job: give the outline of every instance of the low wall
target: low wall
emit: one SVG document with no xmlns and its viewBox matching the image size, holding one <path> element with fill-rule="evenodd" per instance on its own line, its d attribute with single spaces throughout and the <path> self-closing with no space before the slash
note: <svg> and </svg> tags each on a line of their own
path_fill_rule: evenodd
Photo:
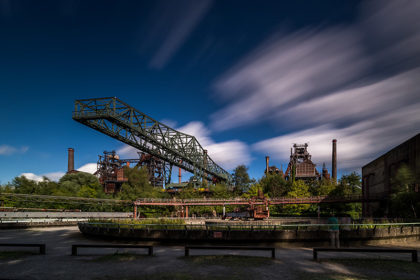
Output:
<svg viewBox="0 0 420 280">
<path fill-rule="evenodd" d="M 132 218 L 132 212 L 63 212 L 59 211 L 55 212 L 54 211 L 38 212 L 17 212 L 0 212 L 0 229 L 24 228 L 35 227 L 64 226 L 77 225 L 78 222 L 85 221 L 89 219 L 121 219 Z"/>
<path fill-rule="evenodd" d="M 292 243 L 296 245 L 308 245 L 315 246 L 328 244 L 329 240 L 329 232 L 325 230 L 216 230 L 155 229 L 113 228 L 100 227 L 83 223 L 79 223 L 79 228 L 82 233 L 94 236 L 109 237 L 119 239 L 141 240 L 150 241 L 191 242 L 244 242 L 248 243 L 257 242 Z M 384 243 L 388 243 L 394 241 L 413 241 L 420 240 L 420 227 L 393 227 L 372 229 L 344 230 L 340 230 L 340 239 L 343 245 L 371 245 Z"/>
<path fill-rule="evenodd" d="M 47 212 L 0 212 L 0 219 L 10 219 L 33 218 L 132 218 L 133 214 L 130 212 L 67 212 L 59 211 L 55 212 L 49 211 Z"/>
<path fill-rule="evenodd" d="M 0 229 L 22 229 L 26 228 L 43 227 L 48 227 L 67 226 L 75 226 L 81 221 L 75 220 L 76 221 L 72 221 L 64 220 L 66 221 L 60 220 L 50 220 L 52 221 L 42 220 L 44 221 L 20 222 L 22 221 L 16 222 L 0 223 Z"/>
</svg>

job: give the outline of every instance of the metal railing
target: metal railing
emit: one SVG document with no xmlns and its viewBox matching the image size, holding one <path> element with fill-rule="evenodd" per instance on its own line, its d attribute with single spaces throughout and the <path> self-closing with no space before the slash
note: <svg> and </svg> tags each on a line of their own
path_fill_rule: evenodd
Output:
<svg viewBox="0 0 420 280">
<path fill-rule="evenodd" d="M 385 198 L 381 195 L 372 195 L 367 198 L 360 194 L 350 195 L 340 197 L 336 196 L 323 196 L 301 197 L 295 198 L 291 197 L 287 197 L 267 198 L 267 200 L 270 204 L 285 203 L 308 203 L 331 202 L 359 201 L 372 200 L 376 200 Z M 147 198 L 139 198 L 134 202 L 137 204 L 146 203 L 161 203 L 168 204 L 172 203 L 176 204 L 185 203 L 196 203 L 227 202 L 225 203 L 234 202 L 242 202 L 246 203 L 250 201 L 250 198 L 236 197 L 231 198 L 205 198 L 171 199 Z M 264 201 L 258 199 L 254 201 Z"/>
</svg>

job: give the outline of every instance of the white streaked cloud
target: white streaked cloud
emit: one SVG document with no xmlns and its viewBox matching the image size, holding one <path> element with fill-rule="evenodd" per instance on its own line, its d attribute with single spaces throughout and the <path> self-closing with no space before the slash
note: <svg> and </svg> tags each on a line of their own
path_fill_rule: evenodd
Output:
<svg viewBox="0 0 420 280">
<path fill-rule="evenodd" d="M 146 31 L 140 47 L 140 52 L 148 49 L 152 49 L 154 53 L 150 61 L 150 67 L 157 69 L 161 69 L 166 66 L 169 61 L 182 46 L 207 13 L 211 6 L 212 0 L 202 0 L 198 1 L 184 0 L 176 1 L 157 1 L 155 10 L 151 12 L 149 22 L 145 24 Z"/>
<path fill-rule="evenodd" d="M 420 67 L 401 74 L 366 85 L 338 92 L 300 103 L 276 114 L 279 119 L 287 119 L 288 122 L 310 125 L 314 125 L 326 123 L 341 123 L 339 122 L 355 123 L 360 121 L 381 118 L 381 116 L 391 114 L 397 111 L 405 111 L 406 106 L 417 104 L 420 109 L 420 91 L 417 86 L 420 78 Z M 382 128 L 387 130 L 387 127 Z"/>
<path fill-rule="evenodd" d="M 139 150 L 133 147 L 126 144 L 123 145 L 123 146 L 116 151 L 117 155 L 118 155 L 122 158 L 134 158 L 134 159 L 139 157 L 138 154 Z"/>
<path fill-rule="evenodd" d="M 368 60 L 361 55 L 362 51 L 359 43 L 360 39 L 358 33 L 350 29 L 337 28 L 324 31 L 304 30 L 285 37 L 276 36 L 258 48 L 219 80 L 216 84 L 217 95 L 227 101 L 232 100 L 233 102 L 225 108 L 213 114 L 211 127 L 215 130 L 224 130 L 267 119 L 280 110 L 304 99 L 311 99 L 331 91 L 338 87 L 343 87 L 359 77 L 368 65 Z"/>
<path fill-rule="evenodd" d="M 291 144 L 309 142 L 309 149 L 316 163 L 331 163 L 331 139 L 338 139 L 338 157 L 341 170 L 356 170 L 374 158 L 420 132 L 420 89 L 417 84 L 420 79 L 420 28 L 420 3 L 413 1 L 372 1 L 363 5 L 360 19 L 353 25 L 334 29 L 311 31 L 304 30 L 281 38 L 275 38 L 259 47 L 230 71 L 220 78 L 216 84 L 217 94 L 227 102 L 227 106 L 213 115 L 212 128 L 222 130 L 269 121 L 280 130 L 286 126 L 289 133 L 259 141 L 252 146 L 254 150 L 268 154 L 279 160 L 288 161 Z"/>
<path fill-rule="evenodd" d="M 374 1 L 366 1 L 363 3 L 362 16 L 358 27 L 364 31 L 364 35 L 369 47 L 375 50 L 375 54 L 373 57 L 378 65 L 379 69 L 389 69 L 393 71 L 404 71 L 411 68 L 420 66 L 420 29 L 418 28 L 420 24 L 420 1 L 405 0 L 383 1 L 378 0 Z"/>
<path fill-rule="evenodd" d="M 19 147 L 15 147 L 8 145 L 0 145 L 0 155 L 2 155 L 7 156 L 15 154 L 23 154 L 27 152 L 29 148 L 30 147 L 25 146 Z"/>
<path fill-rule="evenodd" d="M 357 170 L 364 165 L 387 150 L 399 144 L 418 133 L 420 117 L 418 104 L 414 104 L 374 119 L 362 121 L 356 123 L 350 126 L 342 128 L 333 127 L 332 125 L 321 125 L 308 129 L 264 140 L 256 143 L 252 146 L 254 150 L 270 155 L 273 159 L 280 160 L 284 162 L 288 161 L 290 154 L 290 147 L 295 143 L 309 143 L 308 151 L 313 155 L 313 160 L 320 166 L 324 161 L 329 167 L 331 163 L 332 139 L 337 139 L 338 160 L 339 164 L 338 168 L 344 171 L 352 171 Z"/>
<path fill-rule="evenodd" d="M 208 150 L 208 154 L 217 164 L 226 169 L 230 170 L 241 164 L 248 164 L 251 160 L 249 149 L 247 144 L 241 141 L 237 140 L 233 140 L 222 142 L 216 143 L 210 136 L 210 130 L 201 122 L 196 121 L 188 123 L 184 126 L 177 129 L 178 130 L 185 133 L 196 137 L 196 138 L 203 148 Z"/>
</svg>

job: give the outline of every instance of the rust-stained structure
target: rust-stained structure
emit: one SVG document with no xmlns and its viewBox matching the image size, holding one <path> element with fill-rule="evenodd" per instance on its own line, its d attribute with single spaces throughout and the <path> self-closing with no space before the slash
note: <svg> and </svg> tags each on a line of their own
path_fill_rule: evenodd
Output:
<svg viewBox="0 0 420 280">
<path fill-rule="evenodd" d="M 266 156 L 266 165 L 265 174 L 281 174 L 279 175 L 284 176 L 283 172 L 282 167 L 280 169 L 273 165 L 274 166 L 269 166 L 269 156 Z"/>
<path fill-rule="evenodd" d="M 363 216 L 367 216 L 386 215 L 386 202 L 392 193 L 392 181 L 401 165 L 406 165 L 410 170 L 414 172 L 415 178 L 420 178 L 420 133 L 387 152 L 369 163 L 362 167 L 362 191 L 365 201 L 371 200 L 372 197 L 381 197 L 384 199 L 379 202 L 367 202 L 363 203 Z M 412 186 L 413 190 L 419 192 L 420 181 L 416 181 Z"/>
<path fill-rule="evenodd" d="M 293 198 L 285 197 L 281 197 L 267 198 L 260 195 L 252 198 L 235 197 L 237 198 L 214 199 L 210 198 L 202 199 L 176 199 L 140 198 L 133 202 L 134 206 L 134 217 L 138 217 L 138 207 L 151 206 L 157 206 L 161 207 L 165 206 L 178 207 L 182 207 L 184 215 L 184 217 L 188 217 L 188 207 L 193 206 L 207 206 L 211 207 L 218 206 L 242 206 L 240 205 L 249 206 L 248 210 L 256 211 L 256 217 L 265 218 L 269 216 L 268 207 L 272 205 L 299 204 L 309 204 L 332 203 L 348 203 L 363 202 L 367 200 L 361 195 L 357 194 L 355 195 L 351 195 L 340 197 L 326 196 L 304 197 Z M 376 201 L 380 200 L 380 197 L 371 196 L 368 201 Z M 262 206 L 257 208 L 256 206 Z"/>
<path fill-rule="evenodd" d="M 119 158 L 115 151 L 107 152 L 109 151 L 104 151 L 103 155 L 100 155 L 97 164 L 97 170 L 95 174 L 99 177 L 99 181 L 104 187 L 104 191 L 107 193 L 114 193 L 120 191 L 121 187 L 123 183 L 128 181 L 128 179 L 124 177 L 123 163 Z"/>
<path fill-rule="evenodd" d="M 306 143 L 304 144 L 294 144 L 291 150 L 290 160 L 287 169 L 285 173 L 285 179 L 288 180 L 313 180 L 313 179 L 317 180 L 321 179 L 321 174 L 317 171 L 316 166 L 311 160 L 311 156 L 307 150 L 308 144 Z"/>
<path fill-rule="evenodd" d="M 103 155 L 100 155 L 97 164 L 97 172 L 95 173 L 99 178 L 100 183 L 104 186 L 104 191 L 107 193 L 115 193 L 120 191 L 122 184 L 128 181 L 128 180 L 124 171 L 124 167 L 130 168 L 130 162 L 136 167 L 145 167 L 148 172 L 149 183 L 153 186 L 162 188 L 166 182 L 165 183 L 165 178 L 170 179 L 170 167 L 163 161 L 147 153 L 139 153 L 139 159 L 120 159 L 115 151 L 107 152 L 109 151 L 104 151 Z"/>
<path fill-rule="evenodd" d="M 330 175 L 327 168 L 326 169 L 325 163 L 323 163 L 322 176 L 323 179 L 330 180 Z"/>
<path fill-rule="evenodd" d="M 278 168 L 275 166 L 269 166 L 269 156 L 265 156 L 266 162 L 266 167 L 264 173 L 267 174 L 279 174 L 287 180 L 318 180 L 322 179 L 331 180 L 330 174 L 324 163 L 321 174 L 316 168 L 316 164 L 312 163 L 311 156 L 307 150 L 308 144 L 307 143 L 303 144 L 294 144 L 291 149 L 290 160 L 287 168 L 285 174 L 282 167 Z M 337 157 L 336 144 L 337 140 L 334 139 L 332 143 L 333 143 L 332 167 L 333 172 L 337 177 Z"/>
</svg>

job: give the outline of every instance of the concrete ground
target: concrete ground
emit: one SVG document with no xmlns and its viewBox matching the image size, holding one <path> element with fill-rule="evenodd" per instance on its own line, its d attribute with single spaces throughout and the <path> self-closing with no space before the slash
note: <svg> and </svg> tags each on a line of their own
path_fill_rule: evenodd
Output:
<svg viewBox="0 0 420 280">
<path fill-rule="evenodd" d="M 299 248 L 287 249 L 277 248 L 275 261 L 269 258 L 271 253 L 267 251 L 241 251 L 195 250 L 191 251 L 191 257 L 185 259 L 183 246 L 177 246 L 155 245 L 153 257 L 146 256 L 146 249 L 130 250 L 118 249 L 80 249 L 81 256 L 71 256 L 71 245 L 77 243 L 104 244 L 112 241 L 97 240 L 83 236 L 76 227 L 56 227 L 9 230 L 0 230 L 0 243 L 45 243 L 47 247 L 47 255 L 21 253 L 17 251 L 27 251 L 36 252 L 36 248 L 23 249 L 19 248 L 0 247 L 0 279 L 119 279 L 198 279 L 202 280 L 211 279 L 419 279 L 420 271 L 420 263 L 411 263 L 411 254 L 341 253 L 319 252 L 320 261 L 316 262 L 312 260 L 312 248 Z M 415 248 L 420 248 L 420 242 L 409 244 L 394 244 L 389 246 Z"/>
</svg>

